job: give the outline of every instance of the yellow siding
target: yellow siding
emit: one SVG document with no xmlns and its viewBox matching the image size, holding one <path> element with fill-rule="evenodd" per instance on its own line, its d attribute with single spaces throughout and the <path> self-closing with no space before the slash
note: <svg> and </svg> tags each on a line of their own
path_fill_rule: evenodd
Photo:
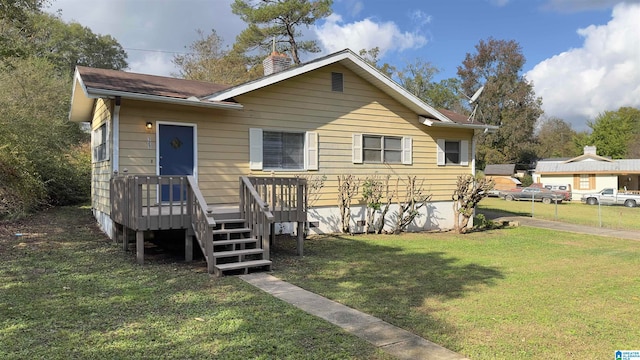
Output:
<svg viewBox="0 0 640 360">
<path fill-rule="evenodd" d="M 109 192 L 109 182 L 112 170 L 111 157 L 111 153 L 106 161 L 92 162 L 92 184 L 91 188 L 92 208 L 93 208 L 106 214 L 110 214 Z M 108 123 L 107 127 L 111 127 L 112 109 L 110 100 L 98 99 L 96 102 L 93 118 L 91 125 L 91 131 L 95 130 L 103 124 Z M 109 153 L 112 152 L 113 137 L 110 133 L 107 141 L 109 142 L 108 149 Z"/>
<path fill-rule="evenodd" d="M 471 162 L 466 166 L 436 166 L 437 148 L 436 139 L 469 140 L 469 160 L 471 156 L 472 130 L 432 128 L 418 122 L 418 116 L 341 65 L 337 64 L 237 97 L 237 101 L 245 106 L 243 111 L 217 110 L 144 103 L 123 99 L 120 115 L 120 170 L 126 168 L 130 174 L 156 174 L 155 121 L 195 123 L 197 127 L 198 145 L 198 181 L 208 203 L 237 203 L 238 177 L 242 175 L 269 176 L 314 175 L 327 177 L 321 198 L 315 205 L 337 205 L 337 175 L 353 174 L 362 179 L 373 174 L 399 176 L 404 178 L 409 174 L 425 180 L 425 189 L 434 195 L 433 200 L 449 201 L 458 175 L 471 173 Z M 249 128 L 262 128 L 266 130 L 301 131 L 314 131 L 318 133 L 319 171 L 288 172 L 254 171 L 249 170 Z M 413 140 L 413 164 L 352 164 L 352 133 L 359 133 L 394 136 L 411 136 Z M 344 73 L 344 93 L 331 92 L 331 71 Z M 147 121 L 154 121 L 154 129 L 148 131 L 144 126 Z"/>
</svg>

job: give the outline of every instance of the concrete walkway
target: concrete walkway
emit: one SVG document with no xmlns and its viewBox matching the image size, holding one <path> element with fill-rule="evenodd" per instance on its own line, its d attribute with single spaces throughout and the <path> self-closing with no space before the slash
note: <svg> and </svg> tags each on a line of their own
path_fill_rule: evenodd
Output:
<svg viewBox="0 0 640 360">
<path fill-rule="evenodd" d="M 265 272 L 239 276 L 242 280 L 280 299 L 293 305 L 306 312 L 321 318 L 344 329 L 348 332 L 367 341 L 386 352 L 400 359 L 427 359 L 442 360 L 467 359 L 458 354 L 422 338 L 414 334 L 390 324 L 370 315 L 358 311 L 283 281 Z"/>
</svg>

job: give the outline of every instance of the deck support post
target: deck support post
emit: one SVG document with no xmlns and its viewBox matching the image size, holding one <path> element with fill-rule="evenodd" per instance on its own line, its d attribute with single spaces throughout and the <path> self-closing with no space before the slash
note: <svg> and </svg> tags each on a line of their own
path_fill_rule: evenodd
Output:
<svg viewBox="0 0 640 360">
<path fill-rule="evenodd" d="M 144 231 L 142 231 L 138 230 L 137 232 L 136 230 L 136 252 L 137 262 L 140 266 L 144 264 Z"/>
<path fill-rule="evenodd" d="M 128 228 L 125 226 L 123 226 L 122 239 L 123 240 L 122 242 L 123 250 L 126 251 L 128 250 Z"/>
<path fill-rule="evenodd" d="M 303 256 L 304 233 L 305 223 L 301 221 L 297 221 L 297 255 L 301 257 Z"/>
<path fill-rule="evenodd" d="M 119 244 L 120 232 L 119 224 L 118 224 L 114 222 L 113 227 L 113 240 L 114 244 Z"/>
<path fill-rule="evenodd" d="M 185 230 L 185 262 L 191 262 L 193 259 L 193 238 L 189 230 Z"/>
</svg>

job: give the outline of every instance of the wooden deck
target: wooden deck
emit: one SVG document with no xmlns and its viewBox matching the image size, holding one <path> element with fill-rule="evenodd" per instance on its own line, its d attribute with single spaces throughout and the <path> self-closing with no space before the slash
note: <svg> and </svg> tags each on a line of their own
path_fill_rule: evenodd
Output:
<svg viewBox="0 0 640 360">
<path fill-rule="evenodd" d="M 270 266 L 269 249 L 272 225 L 277 222 L 298 222 L 298 255 L 303 254 L 304 227 L 307 221 L 306 180 L 298 178 L 258 178 L 240 177 L 239 204 L 207 204 L 192 176 L 150 176 L 117 176 L 112 178 L 110 186 L 111 215 L 116 231 L 115 240 L 122 238 L 124 249 L 128 247 L 128 231 L 134 231 L 136 235 L 136 246 L 139 264 L 144 263 L 144 232 L 180 229 L 185 229 L 185 252 L 189 261 L 191 257 L 193 239 L 195 238 L 207 260 L 209 272 L 221 275 L 225 269 L 242 269 L 246 271 L 253 266 Z M 217 264 L 219 258 L 227 256 L 233 258 L 238 250 L 214 252 L 222 244 L 236 242 L 242 247 L 248 242 L 257 242 L 257 247 L 251 254 L 260 253 L 262 258 L 244 261 L 244 252 L 237 256 L 237 262 L 232 263 Z M 226 242 L 215 241 L 226 233 L 238 232 L 237 229 L 224 229 L 229 219 L 247 228 L 241 232 L 246 237 L 232 240 L 228 235 Z M 162 197 L 170 200 L 159 204 L 158 199 Z"/>
</svg>

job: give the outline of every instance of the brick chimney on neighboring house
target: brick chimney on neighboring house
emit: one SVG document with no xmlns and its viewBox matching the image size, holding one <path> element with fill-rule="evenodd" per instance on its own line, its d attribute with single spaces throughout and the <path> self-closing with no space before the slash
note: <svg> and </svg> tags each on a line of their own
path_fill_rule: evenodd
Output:
<svg viewBox="0 0 640 360">
<path fill-rule="evenodd" d="M 264 75 L 267 76 L 276 73 L 280 72 L 289 68 L 291 63 L 291 59 L 285 54 L 277 53 L 279 52 L 273 51 L 267 58 L 263 60 Z"/>
</svg>

